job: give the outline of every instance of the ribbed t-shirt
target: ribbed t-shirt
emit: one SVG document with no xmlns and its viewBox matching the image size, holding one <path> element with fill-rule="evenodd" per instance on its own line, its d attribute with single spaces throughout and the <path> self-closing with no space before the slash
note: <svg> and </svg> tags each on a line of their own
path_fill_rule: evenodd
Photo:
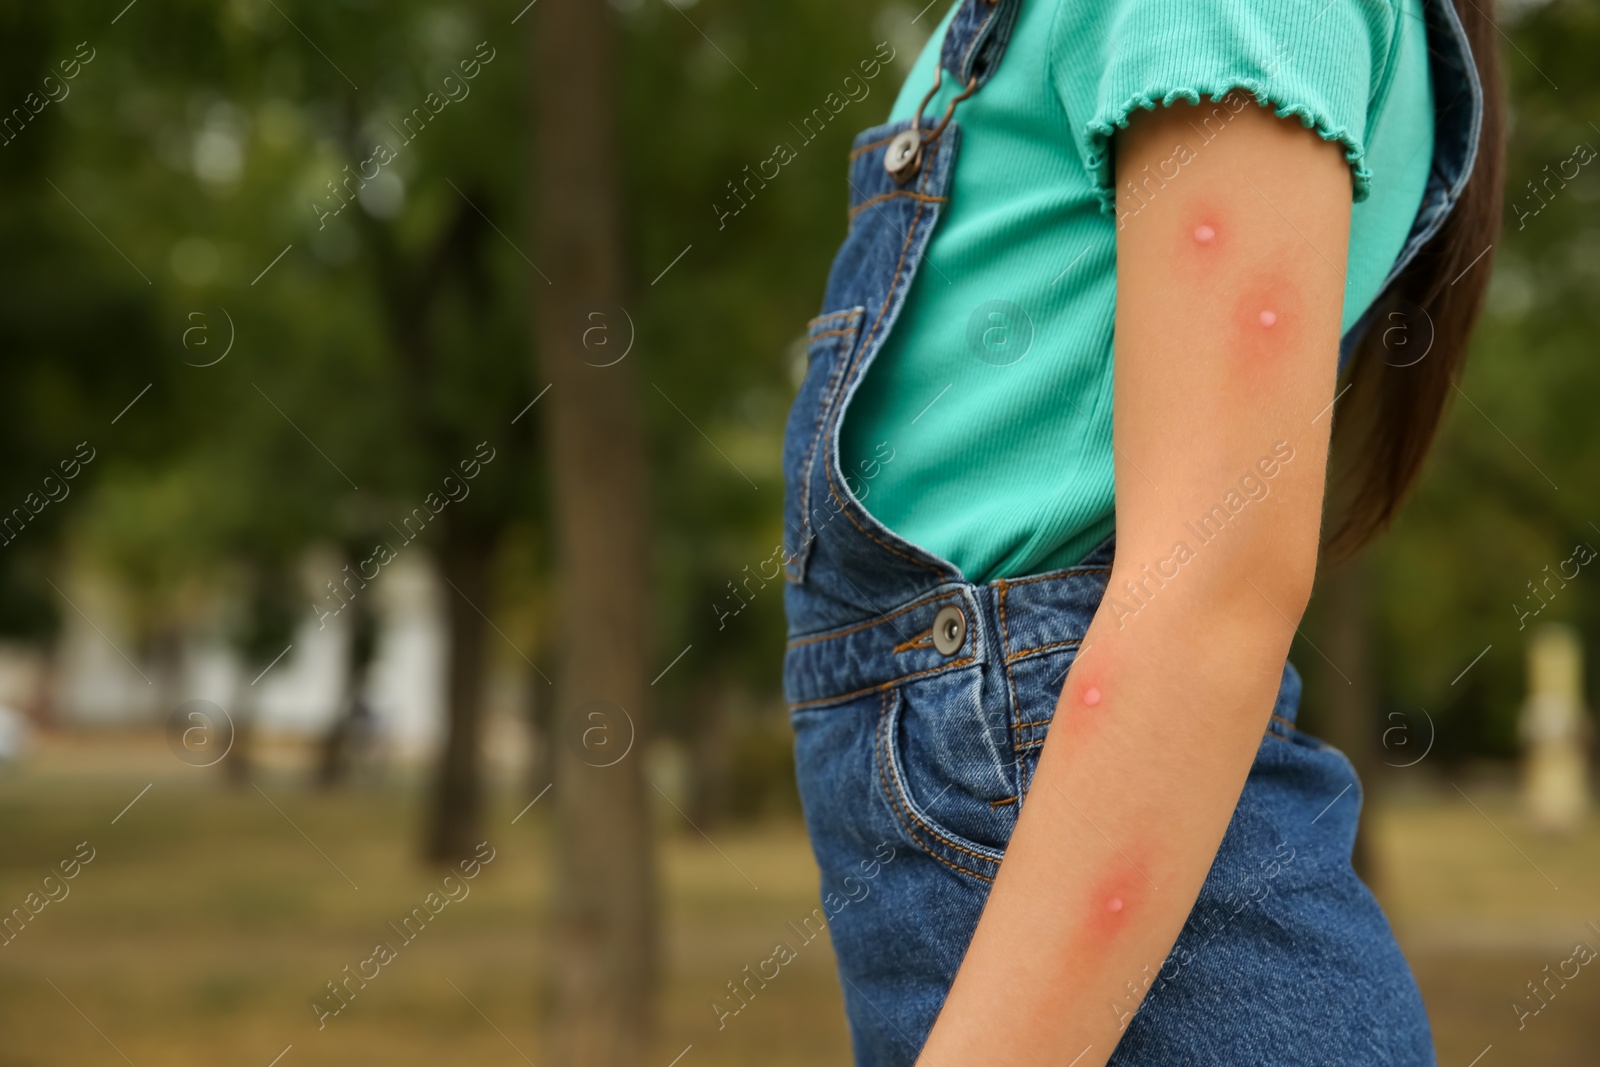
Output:
<svg viewBox="0 0 1600 1067">
<path fill-rule="evenodd" d="M 1375 299 L 1419 209 L 1432 157 L 1433 112 L 1427 44 L 1420 0 L 1027 0 L 996 74 L 955 110 L 962 136 L 951 192 L 896 324 L 850 403 L 841 434 L 841 462 L 850 470 L 882 441 L 895 447 L 896 463 L 883 467 L 862 504 L 891 530 L 959 567 L 969 581 L 984 582 L 1071 566 L 1113 530 L 1112 364 L 1117 232 L 1111 141 L 1136 111 L 1188 100 L 1221 117 L 1196 126 L 1201 138 L 1225 137 L 1229 109 L 1210 106 L 1236 89 L 1342 147 L 1351 170 L 1353 202 L 1343 322 L 1347 330 Z M 894 104 L 890 121 L 908 118 L 931 87 L 953 5 L 919 57 Z M 936 123 L 959 88 L 947 72 L 924 120 Z"/>
</svg>

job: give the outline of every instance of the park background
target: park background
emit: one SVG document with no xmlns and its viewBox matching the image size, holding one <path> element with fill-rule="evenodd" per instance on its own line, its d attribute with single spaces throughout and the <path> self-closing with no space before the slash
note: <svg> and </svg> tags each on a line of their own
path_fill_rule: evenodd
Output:
<svg viewBox="0 0 1600 1067">
<path fill-rule="evenodd" d="M 731 1019 L 728 988 L 817 906 L 816 872 L 799 821 L 778 672 L 784 638 L 780 588 L 753 581 L 781 540 L 781 428 L 831 255 L 846 226 L 843 160 L 854 132 L 879 121 L 943 6 L 885 2 L 274 0 L 103 0 L 0 5 L 0 291 L 0 510 L 25 509 L 0 541 L 0 910 L 10 914 L 76 856 L 76 877 L 0 946 L 0 1064 L 402 1063 L 834 1064 L 849 1058 L 829 946 L 818 938 Z M 1599 283 L 1600 8 L 1579 0 L 1501 4 L 1501 59 L 1510 85 L 1508 203 L 1485 316 L 1422 487 L 1389 534 L 1353 565 L 1324 576 L 1294 654 L 1308 681 L 1304 723 L 1351 754 L 1368 786 L 1359 859 L 1414 962 L 1445 1064 L 1588 1065 L 1600 1047 L 1600 976 L 1541 985 L 1582 940 L 1600 948 L 1600 831 L 1586 820 L 1559 834 L 1535 826 L 1523 801 L 1530 636 L 1555 623 L 1600 665 L 1600 603 L 1591 566 L 1552 585 L 1600 535 L 1597 322 Z M 312 1005 L 381 939 L 481 840 L 494 853 L 470 888 L 322 1027 Z M 872 58 L 895 57 L 827 123 L 795 131 Z M 730 190 L 781 141 L 800 147 L 753 199 Z"/>
</svg>

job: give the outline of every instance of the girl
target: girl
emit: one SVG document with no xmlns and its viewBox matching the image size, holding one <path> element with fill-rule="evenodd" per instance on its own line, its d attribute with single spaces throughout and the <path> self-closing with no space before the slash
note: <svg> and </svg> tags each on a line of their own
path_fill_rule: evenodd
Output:
<svg viewBox="0 0 1600 1067">
<path fill-rule="evenodd" d="M 1294 727 L 1301 681 L 1285 658 L 1310 592 L 1319 551 L 1330 430 L 1337 440 L 1330 547 L 1347 553 L 1383 527 L 1418 473 L 1484 291 L 1499 212 L 1501 142 L 1489 3 L 1472 0 L 960 0 L 932 36 L 886 124 L 859 135 L 849 160 L 850 227 L 809 334 L 808 367 L 787 427 L 786 695 L 792 707 L 798 773 L 859 1064 L 1433 1064 L 1430 1031 L 1417 988 L 1379 906 L 1349 866 L 1361 793 L 1346 757 Z M 876 878 L 871 898 L 844 906 L 863 877 Z"/>
</svg>

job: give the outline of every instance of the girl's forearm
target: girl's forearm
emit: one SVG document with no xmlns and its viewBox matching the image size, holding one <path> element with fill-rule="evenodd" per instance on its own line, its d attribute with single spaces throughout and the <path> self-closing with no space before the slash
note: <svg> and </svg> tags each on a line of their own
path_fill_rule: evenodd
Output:
<svg viewBox="0 0 1600 1067">
<path fill-rule="evenodd" d="M 1184 573 L 1133 619 L 1116 620 L 1103 602 L 1066 682 L 1016 831 L 969 951 L 919 1063 L 927 1067 L 953 1067 L 977 1063 L 1062 1064 L 1081 1053 L 1073 1067 L 1093 1067 L 1107 1061 L 1133 1008 L 1172 948 L 1209 871 L 1270 716 L 1287 652 L 1303 603 L 1271 605 L 1245 581 L 1244 561 L 1223 558 L 1206 572 Z M 1127 575 L 1113 573 L 1112 590 Z"/>
</svg>

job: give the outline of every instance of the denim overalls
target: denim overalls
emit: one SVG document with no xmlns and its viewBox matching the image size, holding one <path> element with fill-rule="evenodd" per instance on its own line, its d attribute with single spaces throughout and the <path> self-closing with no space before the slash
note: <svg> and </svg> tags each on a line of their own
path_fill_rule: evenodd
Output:
<svg viewBox="0 0 1600 1067">
<path fill-rule="evenodd" d="M 857 136 L 849 163 L 851 227 L 832 267 L 821 315 L 809 325 L 807 369 L 786 428 L 786 694 L 796 735 L 797 774 L 859 1065 L 913 1064 L 954 979 L 1011 835 L 1067 672 L 1108 582 L 1114 538 L 1072 568 L 974 586 L 951 564 L 885 529 L 860 503 L 881 463 L 893 462 L 893 441 L 853 470 L 841 469 L 838 451 L 842 413 L 896 320 L 944 203 L 958 194 L 951 180 L 961 138 L 959 102 L 948 112 L 876 127 Z M 1362 793 L 1346 757 L 1294 727 L 1301 679 L 1287 662 L 1271 720 L 1209 876 L 1170 957 L 1098 1004 L 1126 1027 L 1112 1065 L 1433 1064 L 1431 1035 L 1419 992 L 1377 902 L 1349 865 Z M 1437 118 L 1434 162 L 1419 214 L 1390 280 L 1440 226 L 1461 192 L 1475 156 L 1484 100 L 1463 31 L 1449 0 L 1425 0 Z M 1003 58 L 1021 0 L 964 0 L 942 45 L 942 74 L 978 92 Z M 1342 361 L 1368 323 L 1363 319 L 1343 341 Z"/>
</svg>

